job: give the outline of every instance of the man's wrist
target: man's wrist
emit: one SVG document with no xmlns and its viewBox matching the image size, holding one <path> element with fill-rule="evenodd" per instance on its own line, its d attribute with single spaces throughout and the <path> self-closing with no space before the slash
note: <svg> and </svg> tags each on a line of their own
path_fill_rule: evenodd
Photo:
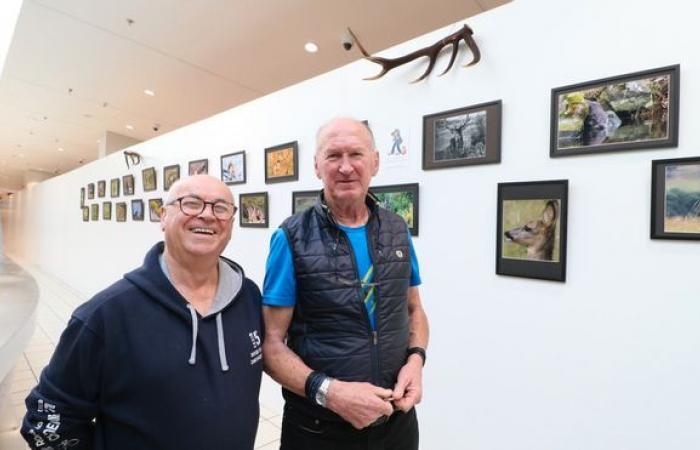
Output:
<svg viewBox="0 0 700 450">
<path fill-rule="evenodd" d="M 310 401 L 323 407 L 326 407 L 330 382 L 334 379 L 321 372 L 313 371 L 307 378 L 305 384 L 305 392 L 306 396 Z"/>
<path fill-rule="evenodd" d="M 411 347 L 407 349 L 406 353 L 407 361 L 410 356 L 415 354 L 419 356 L 422 360 L 422 364 L 424 367 L 426 360 L 426 351 L 425 349 L 421 347 L 415 346 L 416 347 Z"/>
</svg>

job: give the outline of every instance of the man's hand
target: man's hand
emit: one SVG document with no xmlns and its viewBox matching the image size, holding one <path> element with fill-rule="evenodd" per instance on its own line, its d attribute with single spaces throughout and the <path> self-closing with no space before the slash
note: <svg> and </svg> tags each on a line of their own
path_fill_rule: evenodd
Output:
<svg viewBox="0 0 700 450">
<path fill-rule="evenodd" d="M 327 402 L 327 407 L 339 415 L 358 429 L 362 429 L 368 426 L 384 415 L 389 416 L 394 412 L 391 402 L 392 390 L 381 388 L 366 382 L 345 382 L 338 380 L 334 380 L 330 383 Z"/>
<path fill-rule="evenodd" d="M 422 359 L 417 353 L 409 356 L 407 361 L 400 371 L 397 380 L 392 396 L 394 400 L 394 406 L 401 411 L 408 412 L 412 407 L 420 402 L 422 397 Z"/>
</svg>

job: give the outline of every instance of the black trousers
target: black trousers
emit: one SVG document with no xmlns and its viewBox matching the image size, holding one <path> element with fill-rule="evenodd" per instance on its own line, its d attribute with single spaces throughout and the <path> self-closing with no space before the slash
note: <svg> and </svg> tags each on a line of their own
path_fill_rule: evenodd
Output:
<svg viewBox="0 0 700 450">
<path fill-rule="evenodd" d="M 282 428 L 280 450 L 418 450 L 419 434 L 415 407 L 407 413 L 397 411 L 383 424 L 369 427 L 359 431 L 346 422 L 324 421 L 305 416 L 289 405 L 285 405 Z"/>
</svg>

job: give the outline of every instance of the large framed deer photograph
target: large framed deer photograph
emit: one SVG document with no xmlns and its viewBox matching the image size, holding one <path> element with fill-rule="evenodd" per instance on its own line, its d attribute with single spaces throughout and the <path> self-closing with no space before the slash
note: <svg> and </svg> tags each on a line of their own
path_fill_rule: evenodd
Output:
<svg viewBox="0 0 700 450">
<path fill-rule="evenodd" d="M 700 157 L 659 160 L 652 161 L 651 239 L 700 240 Z"/>
<path fill-rule="evenodd" d="M 568 180 L 549 180 L 549 181 L 498 183 L 498 200 L 496 254 L 496 274 L 565 282 L 566 275 L 566 256 L 568 193 Z"/>
</svg>

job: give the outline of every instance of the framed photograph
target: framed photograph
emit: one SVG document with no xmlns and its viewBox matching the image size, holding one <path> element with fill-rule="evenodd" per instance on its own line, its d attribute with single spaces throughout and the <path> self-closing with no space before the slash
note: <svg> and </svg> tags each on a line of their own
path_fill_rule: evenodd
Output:
<svg viewBox="0 0 700 450">
<path fill-rule="evenodd" d="M 104 180 L 100 180 L 102 181 L 98 181 L 97 185 L 98 191 L 98 197 L 101 198 L 105 197 L 106 193 L 106 181 Z"/>
<path fill-rule="evenodd" d="M 406 222 L 412 236 L 418 236 L 419 212 L 419 187 L 418 183 L 413 183 L 409 184 L 405 184 L 371 187 L 370 191 L 378 200 L 379 206 L 395 213 L 402 217 Z"/>
<path fill-rule="evenodd" d="M 294 141 L 265 149 L 265 184 L 298 180 L 298 142 Z"/>
<path fill-rule="evenodd" d="M 423 117 L 423 144 L 422 169 L 427 170 L 472 165 L 494 163 L 499 163 L 501 159 L 501 120 L 502 102 L 498 100 L 492 102 L 479 104 L 428 115 Z"/>
<path fill-rule="evenodd" d="M 188 174 L 190 175 L 208 174 L 208 159 L 203 159 L 201 160 L 190 161 L 188 164 Z"/>
<path fill-rule="evenodd" d="M 313 206 L 316 202 L 320 194 L 320 190 L 309 190 L 307 191 L 294 191 L 292 194 L 292 215 L 303 211 Z"/>
<path fill-rule="evenodd" d="M 160 218 L 161 212 L 163 206 L 163 202 L 161 198 L 148 199 L 149 213 L 149 220 L 152 222 L 160 222 Z"/>
<path fill-rule="evenodd" d="M 95 195 L 95 187 L 94 183 L 89 183 L 87 186 L 87 198 L 90 199 L 94 199 Z"/>
<path fill-rule="evenodd" d="M 80 204 L 81 210 L 85 205 L 85 189 L 86 188 L 82 187 L 80 189 Z"/>
<path fill-rule="evenodd" d="M 550 156 L 555 157 L 640 149 L 653 149 L 678 146 L 678 125 L 680 65 L 674 65 L 552 89 L 551 98 L 551 129 Z"/>
<path fill-rule="evenodd" d="M 245 151 L 238 152 L 221 156 L 221 180 L 228 185 L 242 184 L 246 182 L 246 158 Z"/>
<path fill-rule="evenodd" d="M 131 201 L 131 213 L 133 221 L 144 221 L 144 205 L 143 200 L 139 199 L 135 199 Z"/>
<path fill-rule="evenodd" d="M 110 202 L 103 202 L 103 220 L 111 220 L 112 214 L 112 203 Z"/>
<path fill-rule="evenodd" d="M 269 226 L 268 209 L 268 192 L 261 192 L 257 193 L 239 194 L 240 216 L 240 226 L 245 227 L 268 228 Z"/>
<path fill-rule="evenodd" d="M 122 177 L 123 193 L 124 196 L 134 195 L 134 176 L 132 175 L 126 175 Z"/>
<path fill-rule="evenodd" d="M 89 221 L 90 215 L 90 210 L 87 206 L 83 206 L 82 209 L 82 220 L 85 222 Z"/>
<path fill-rule="evenodd" d="M 549 181 L 498 183 L 498 199 L 496 257 L 496 270 L 497 274 L 565 282 L 568 193 L 568 180 L 553 180 Z"/>
<path fill-rule="evenodd" d="M 650 234 L 652 239 L 700 240 L 700 157 L 659 160 L 652 161 L 651 228 Z"/>
<path fill-rule="evenodd" d="M 173 183 L 180 179 L 180 164 L 172 165 L 163 168 L 163 190 L 168 191 Z"/>
<path fill-rule="evenodd" d="M 112 198 L 119 197 L 120 185 L 120 178 L 110 179 L 110 197 Z"/>
<path fill-rule="evenodd" d="M 157 189 L 157 182 L 156 169 L 153 167 L 149 168 L 143 169 L 142 174 L 142 178 L 143 188 L 144 192 L 153 191 Z"/>
<path fill-rule="evenodd" d="M 127 206 L 126 202 L 117 202 L 115 206 L 116 210 L 116 221 L 119 222 L 124 222 L 126 221 L 127 211 Z"/>
<path fill-rule="evenodd" d="M 99 219 L 99 204 L 97 203 L 93 204 L 92 203 L 90 207 L 91 209 L 91 220 L 94 221 L 98 221 Z"/>
</svg>

